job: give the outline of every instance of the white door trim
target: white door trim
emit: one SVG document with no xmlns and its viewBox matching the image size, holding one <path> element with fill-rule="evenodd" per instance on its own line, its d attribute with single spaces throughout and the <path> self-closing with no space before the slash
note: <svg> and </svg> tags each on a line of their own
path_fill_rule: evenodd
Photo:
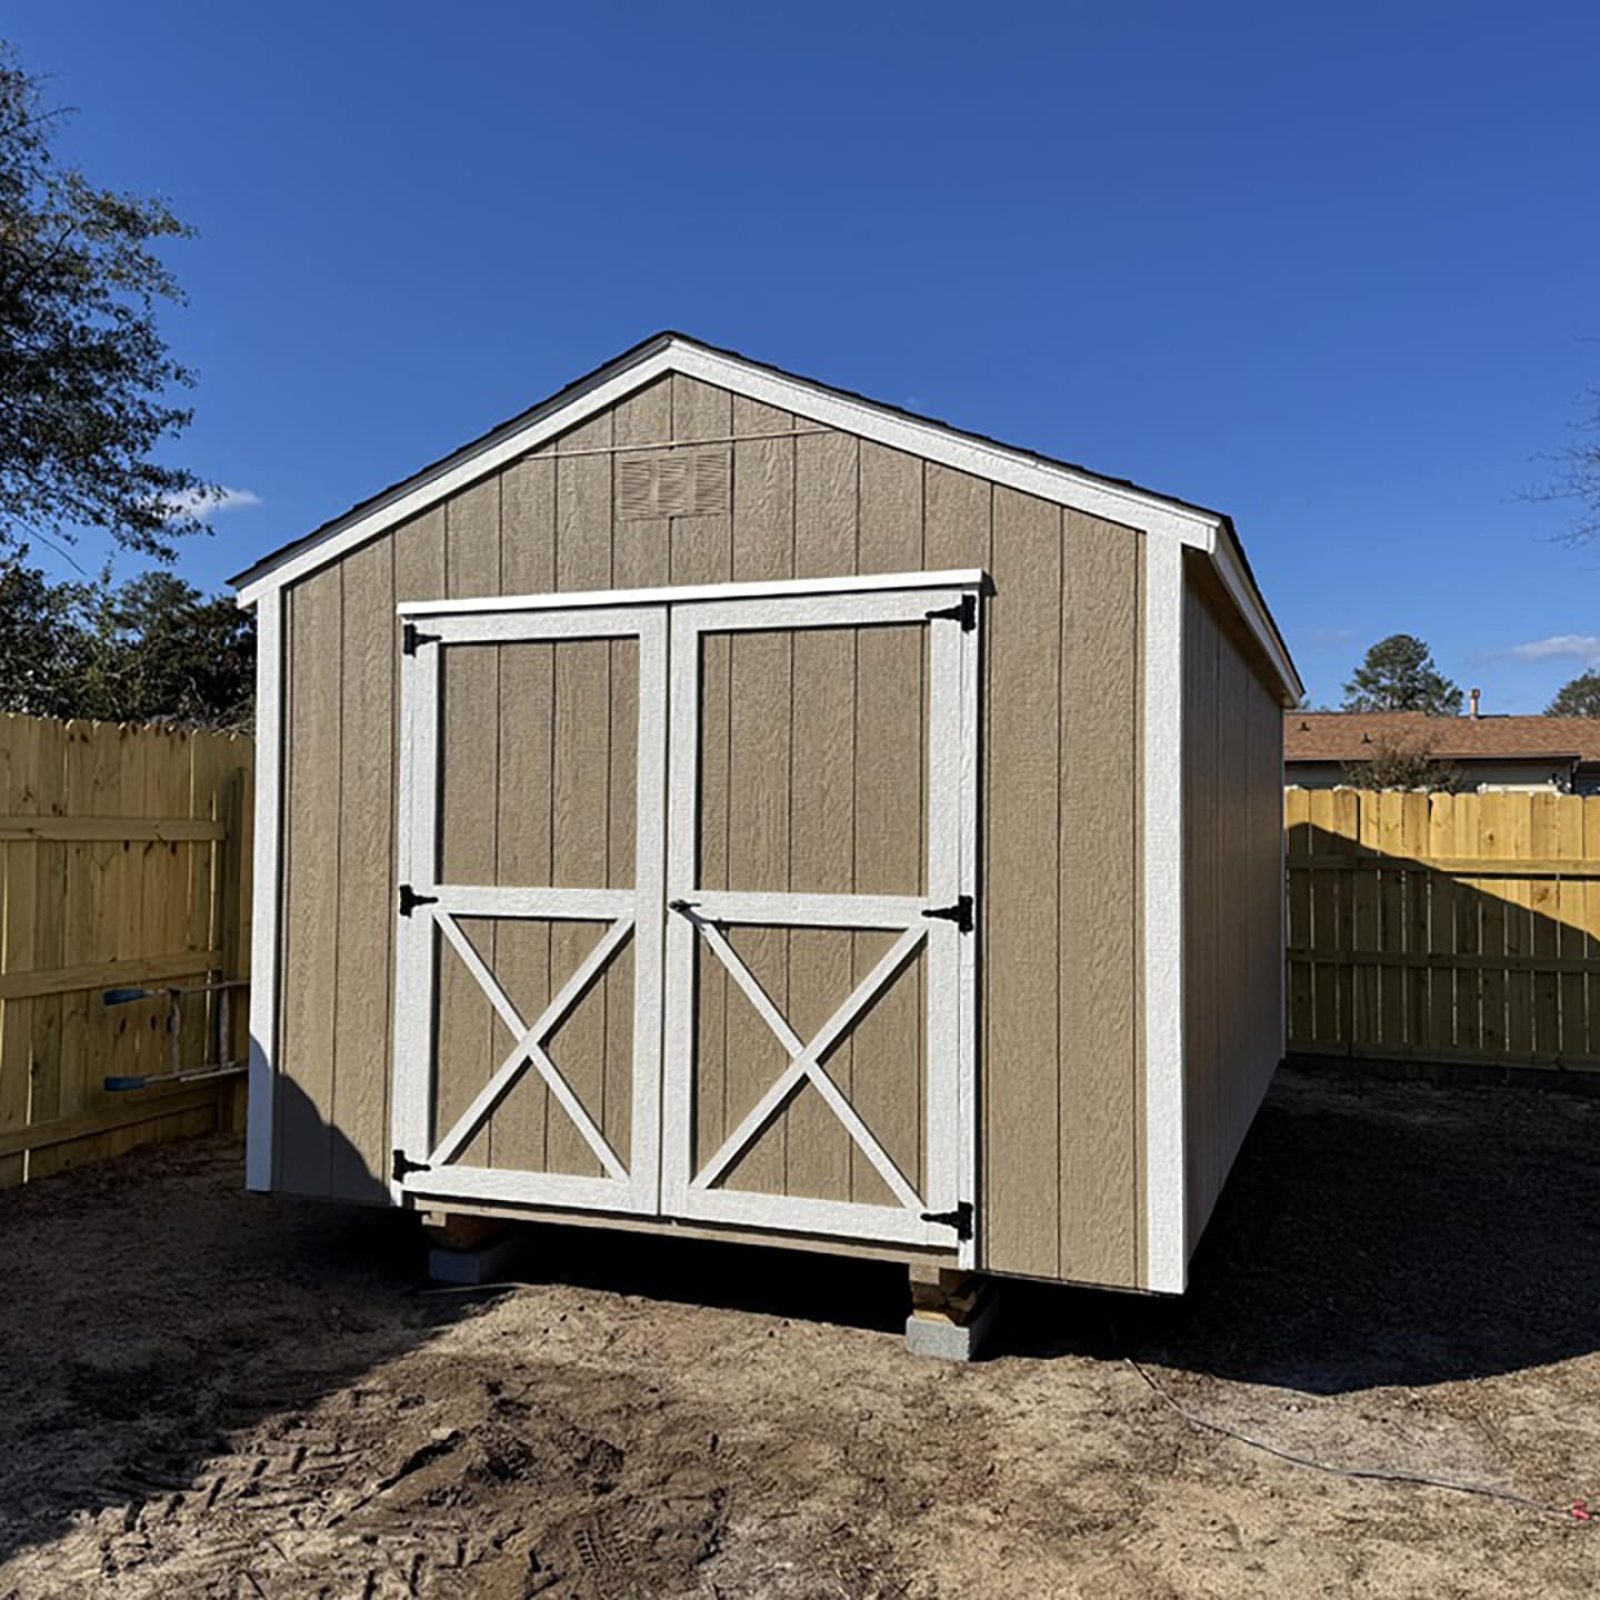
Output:
<svg viewBox="0 0 1600 1600">
<path fill-rule="evenodd" d="M 852 575 L 843 577 L 764 580 L 597 591 L 577 591 L 497 597 L 434 599 L 401 602 L 396 608 L 400 616 L 414 618 L 456 615 L 491 615 L 527 611 L 559 611 L 652 604 L 665 605 L 792 596 L 839 595 L 943 589 L 978 589 L 986 586 L 986 576 L 981 569 L 952 569 L 940 571 Z"/>
</svg>

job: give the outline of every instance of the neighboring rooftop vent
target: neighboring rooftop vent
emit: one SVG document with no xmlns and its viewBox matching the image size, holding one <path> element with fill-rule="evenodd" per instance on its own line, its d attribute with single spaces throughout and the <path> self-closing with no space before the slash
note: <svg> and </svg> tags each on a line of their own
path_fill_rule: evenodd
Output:
<svg viewBox="0 0 1600 1600">
<path fill-rule="evenodd" d="M 617 474 L 618 513 L 621 520 L 722 514 L 729 510 L 730 454 L 726 448 L 665 453 L 661 452 L 618 458 Z"/>
<path fill-rule="evenodd" d="M 1479 688 L 1474 687 L 1469 691 L 1470 709 L 1470 717 L 1476 720 L 1480 714 L 1480 702 L 1481 692 Z"/>
</svg>

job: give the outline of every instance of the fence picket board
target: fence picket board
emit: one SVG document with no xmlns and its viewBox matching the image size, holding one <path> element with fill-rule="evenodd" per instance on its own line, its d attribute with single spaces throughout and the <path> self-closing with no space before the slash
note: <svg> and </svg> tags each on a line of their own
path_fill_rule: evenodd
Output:
<svg viewBox="0 0 1600 1600">
<path fill-rule="evenodd" d="M 1506 980 L 1507 1014 L 1505 1049 L 1518 1056 L 1532 1058 L 1535 1052 L 1533 1029 L 1533 974 L 1508 965 Z M 1531 907 L 1528 881 L 1514 878 L 1505 884 L 1505 954 L 1518 958 L 1531 954 Z M 1532 798 L 1529 794 L 1506 793 L 1501 796 L 1504 829 L 1500 846 L 1506 855 L 1515 859 L 1531 859 Z"/>
<path fill-rule="evenodd" d="M 1335 937 L 1334 949 L 1340 953 L 1355 950 L 1355 913 L 1356 873 L 1347 867 L 1332 875 L 1337 883 Z M 1338 972 L 1336 1025 L 1333 1037 L 1347 1045 L 1356 1037 L 1356 980 L 1354 970 L 1347 961 Z M 1352 849 L 1360 838 L 1359 793 L 1343 788 L 1333 791 L 1331 834 L 1339 840 L 1352 842 Z M 1328 842 L 1330 850 L 1339 847 L 1331 837 Z"/>
<path fill-rule="evenodd" d="M 1447 873 L 1433 871 L 1427 874 L 1428 892 L 1427 947 L 1431 951 L 1454 956 L 1457 950 L 1457 900 L 1455 882 Z M 1457 1047 L 1458 1041 L 1456 1000 L 1458 973 L 1447 968 L 1432 972 L 1429 990 L 1428 1049 L 1447 1052 Z M 1455 821 L 1454 796 L 1437 794 L 1426 797 L 1428 811 L 1426 851 L 1435 860 L 1455 855 Z"/>
<path fill-rule="evenodd" d="M 1532 1049 L 1538 1059 L 1551 1063 L 1560 1057 L 1559 988 L 1561 979 L 1553 964 L 1536 966 L 1531 976 L 1532 1000 Z M 1552 963 L 1559 955 L 1558 893 L 1559 879 L 1540 878 L 1528 880 L 1527 891 L 1529 906 L 1529 950 L 1538 962 Z M 1531 794 L 1529 841 L 1530 855 L 1554 854 L 1558 847 L 1557 794 Z"/>
<path fill-rule="evenodd" d="M 1404 891 L 1404 948 L 1408 954 L 1429 952 L 1430 945 L 1430 916 L 1431 874 L 1425 869 L 1409 868 L 1402 876 Z M 1408 966 L 1401 979 L 1405 990 L 1405 1041 L 1411 1048 L 1430 1048 L 1432 1043 L 1430 997 L 1430 984 L 1435 975 L 1424 967 Z M 1429 834 L 1428 794 L 1418 791 L 1401 794 L 1401 847 L 1407 858 L 1425 857 Z"/>
<path fill-rule="evenodd" d="M 1586 974 L 1569 970 L 1561 972 L 1557 1000 L 1559 1034 L 1557 1049 L 1562 1057 L 1583 1055 L 1587 1052 Z M 1563 877 L 1556 886 L 1556 955 L 1563 961 L 1580 960 L 1591 954 L 1584 930 L 1584 894 L 1582 882 Z M 1568 859 L 1583 856 L 1584 812 L 1588 802 L 1578 796 L 1558 796 L 1555 811 L 1555 847 Z"/>
<path fill-rule="evenodd" d="M 1313 963 L 1303 960 L 1290 960 L 1287 973 L 1288 1015 L 1288 1038 L 1292 1041 L 1317 1037 L 1313 1011 L 1315 978 Z M 1313 907 L 1313 873 L 1290 870 L 1287 880 L 1287 943 L 1290 948 L 1316 948 Z M 1315 833 L 1311 817 L 1312 791 L 1287 791 L 1286 796 L 1287 851 L 1291 869 L 1297 860 L 1309 857 L 1315 847 Z"/>
<path fill-rule="evenodd" d="M 1395 865 L 1381 864 L 1379 870 L 1379 949 L 1389 954 L 1405 954 L 1404 899 L 1405 871 Z M 1381 1042 L 1402 1047 L 1407 1041 L 1405 1018 L 1407 974 L 1397 966 L 1380 966 L 1378 970 Z M 1405 855 L 1402 829 L 1405 795 L 1398 791 L 1382 791 L 1375 808 L 1378 814 L 1377 845 L 1382 857 L 1389 858 Z"/>
</svg>

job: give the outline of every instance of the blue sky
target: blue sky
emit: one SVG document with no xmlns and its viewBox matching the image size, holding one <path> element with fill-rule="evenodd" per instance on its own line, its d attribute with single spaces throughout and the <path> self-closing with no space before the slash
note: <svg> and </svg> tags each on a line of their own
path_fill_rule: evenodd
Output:
<svg viewBox="0 0 1600 1600">
<path fill-rule="evenodd" d="M 1545 457 L 1574 442 L 1600 374 L 1600 8 L 1592 4 L 879 4 L 584 6 L 12 1 L 0 28 L 77 112 L 63 146 L 99 182 L 162 193 L 200 235 L 169 252 L 191 300 L 167 322 L 174 345 L 202 374 L 184 458 L 241 496 L 179 565 L 204 587 L 664 326 L 1232 513 L 1317 704 L 1332 701 L 1366 643 L 1398 628 L 1423 634 L 1450 675 L 1485 689 L 1485 710 L 1539 710 L 1558 683 L 1600 656 L 1600 554 L 1559 541 L 1572 510 L 1523 498 L 1555 473 Z"/>
</svg>

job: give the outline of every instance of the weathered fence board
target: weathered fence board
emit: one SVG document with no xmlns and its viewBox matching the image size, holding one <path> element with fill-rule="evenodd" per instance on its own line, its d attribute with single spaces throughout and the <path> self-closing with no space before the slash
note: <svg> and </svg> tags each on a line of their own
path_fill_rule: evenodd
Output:
<svg viewBox="0 0 1600 1600">
<path fill-rule="evenodd" d="M 1600 1070 L 1600 799 L 1543 793 L 1440 794 L 1291 788 L 1285 792 L 1288 1037 L 1290 1052 L 1399 1060 L 1428 1060 Z"/>
<path fill-rule="evenodd" d="M 179 985 L 248 974 L 249 840 L 253 746 L 247 737 L 0 715 L 0 1188 L 152 1142 L 242 1123 L 242 1075 L 108 1093 L 104 1078 L 171 1071 L 165 996 L 106 1007 L 105 988 Z M 246 1005 L 241 991 L 231 1004 L 230 1041 L 217 1040 L 220 1010 L 215 995 L 185 998 L 178 1065 L 187 1071 L 245 1055 Z"/>
</svg>

